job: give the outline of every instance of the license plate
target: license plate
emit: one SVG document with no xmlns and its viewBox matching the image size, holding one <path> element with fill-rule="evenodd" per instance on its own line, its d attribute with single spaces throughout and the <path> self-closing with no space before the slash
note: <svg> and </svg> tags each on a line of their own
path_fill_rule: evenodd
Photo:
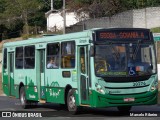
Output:
<svg viewBox="0 0 160 120">
<path fill-rule="evenodd" d="M 124 98 L 124 102 L 131 102 L 135 101 L 135 98 Z"/>
</svg>

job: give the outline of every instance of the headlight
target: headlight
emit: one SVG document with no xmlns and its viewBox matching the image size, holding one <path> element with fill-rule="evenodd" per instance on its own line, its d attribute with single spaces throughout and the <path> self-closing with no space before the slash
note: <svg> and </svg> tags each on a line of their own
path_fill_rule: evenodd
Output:
<svg viewBox="0 0 160 120">
<path fill-rule="evenodd" d="M 156 87 L 154 86 L 152 86 L 150 90 L 151 91 L 157 90 L 156 89 Z"/>
<path fill-rule="evenodd" d="M 154 90 L 158 89 L 158 82 L 156 81 L 154 82 L 153 82 L 151 87 L 150 90 L 150 91 L 154 91 Z"/>
<path fill-rule="evenodd" d="M 102 88 L 97 82 L 95 85 L 96 89 L 96 91 L 102 94 L 105 94 L 105 92 Z"/>
</svg>

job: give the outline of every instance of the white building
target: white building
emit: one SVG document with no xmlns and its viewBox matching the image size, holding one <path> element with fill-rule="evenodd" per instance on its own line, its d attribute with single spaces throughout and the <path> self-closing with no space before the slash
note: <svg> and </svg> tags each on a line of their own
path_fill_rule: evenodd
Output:
<svg viewBox="0 0 160 120">
<path fill-rule="evenodd" d="M 62 12 L 57 12 L 53 13 L 50 11 L 46 13 L 47 21 L 47 30 L 49 31 L 53 31 L 51 32 L 58 30 L 62 30 L 63 28 L 64 22 Z M 84 13 L 77 15 L 76 12 L 66 12 L 66 25 L 67 27 L 71 25 L 75 24 L 80 21 L 86 19 L 90 18 L 89 17 L 89 15 Z"/>
</svg>

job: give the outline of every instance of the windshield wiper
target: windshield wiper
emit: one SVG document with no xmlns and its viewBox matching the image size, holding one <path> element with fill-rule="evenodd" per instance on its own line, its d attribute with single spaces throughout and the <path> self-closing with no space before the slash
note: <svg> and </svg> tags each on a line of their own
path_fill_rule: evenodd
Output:
<svg viewBox="0 0 160 120">
<path fill-rule="evenodd" d="M 141 40 L 138 40 L 138 42 L 133 54 L 133 59 L 135 60 L 139 49 Z"/>
</svg>

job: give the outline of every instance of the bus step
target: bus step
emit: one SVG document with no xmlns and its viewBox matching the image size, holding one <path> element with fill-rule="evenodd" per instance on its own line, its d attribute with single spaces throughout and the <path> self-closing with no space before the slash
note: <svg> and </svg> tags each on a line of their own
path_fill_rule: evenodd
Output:
<svg viewBox="0 0 160 120">
<path fill-rule="evenodd" d="M 87 104 L 80 104 L 80 106 L 89 107 L 91 106 Z"/>
<path fill-rule="evenodd" d="M 46 103 L 46 101 L 44 100 L 39 100 L 39 103 Z"/>
</svg>

